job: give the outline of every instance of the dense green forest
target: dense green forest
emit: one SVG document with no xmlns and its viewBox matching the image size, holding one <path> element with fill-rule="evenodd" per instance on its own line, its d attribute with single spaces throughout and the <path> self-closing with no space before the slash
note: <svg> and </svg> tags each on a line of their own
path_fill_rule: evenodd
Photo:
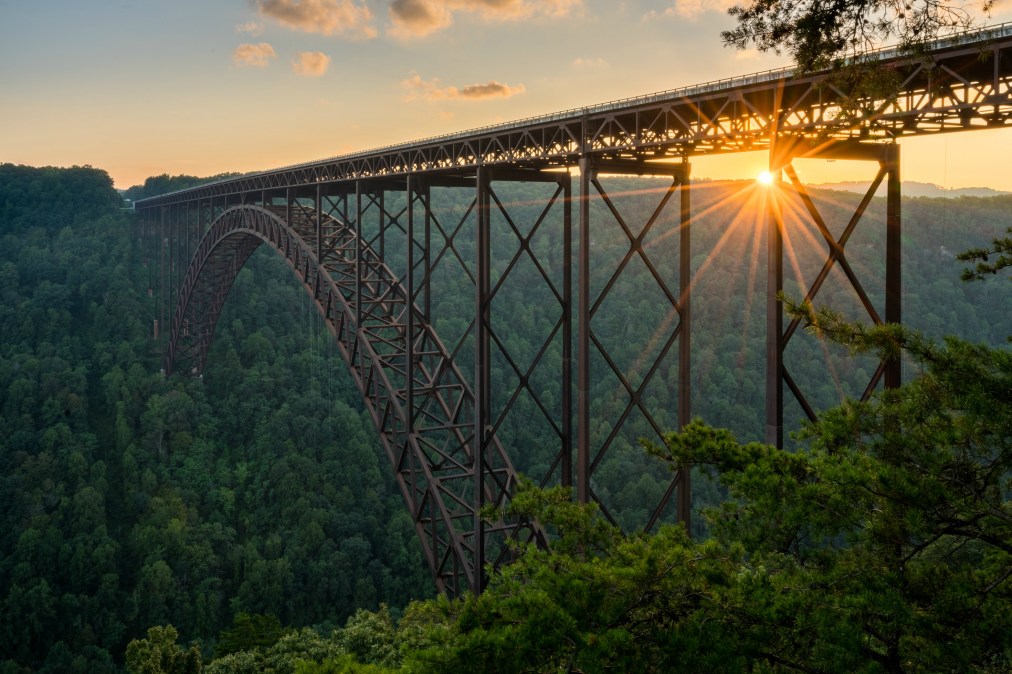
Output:
<svg viewBox="0 0 1012 674">
<path fill-rule="evenodd" d="M 319 317 L 277 256 L 261 249 L 241 272 L 219 323 L 207 371 L 201 379 L 161 377 L 161 345 L 152 338 L 156 265 L 106 174 L 93 168 L 37 169 L 4 165 L 0 169 L 0 293 L 0 389 L 3 393 L 0 495 L 0 671 L 121 671 L 132 640 L 136 663 L 152 652 L 176 653 L 176 640 L 223 657 L 207 671 L 263 671 L 273 656 L 292 672 L 294 653 L 336 662 L 347 653 L 378 665 L 396 666 L 400 657 L 378 654 L 377 643 L 395 651 L 417 637 L 419 653 L 435 648 L 427 624 L 449 631 L 459 609 L 441 603 L 414 605 L 393 629 L 407 602 L 433 594 L 408 518 L 365 412 Z M 698 275 L 693 304 L 694 411 L 706 421 L 753 440 L 761 429 L 764 278 L 762 229 L 736 215 L 760 198 L 749 183 L 700 183 L 694 193 L 693 268 Z M 904 201 L 905 322 L 933 338 L 952 334 L 997 345 L 1012 333 L 1012 294 L 997 284 L 961 285 L 955 252 L 984 244 L 1007 228 L 1012 198 L 912 199 Z M 492 314 L 503 322 L 498 350 L 526 363 L 551 339 L 528 390 L 503 423 L 503 436 L 521 470 L 541 479 L 558 443 L 534 402 L 535 390 L 550 411 L 561 404 L 548 393 L 559 366 L 561 345 L 552 332 L 558 311 L 534 263 L 525 262 L 498 296 Z M 645 352 L 659 353 L 654 336 L 664 330 L 663 299 L 642 261 L 606 297 L 592 327 L 608 357 L 635 374 Z M 638 416 L 628 421 L 616 447 L 595 473 L 595 490 L 627 531 L 643 525 L 643 503 L 664 490 L 669 468 L 636 443 L 648 424 Z M 845 358 L 845 351 L 802 334 L 787 356 L 797 379 L 819 383 L 812 397 L 822 409 L 859 392 L 875 357 Z M 440 336 L 467 361 L 471 347 L 465 315 L 474 303 L 461 269 L 471 262 L 473 234 L 465 228 L 454 241 L 463 253 L 434 270 L 432 299 Z M 599 202 L 594 205 L 595 293 L 603 288 L 629 240 Z M 633 228 L 642 227 L 665 190 L 649 180 L 611 178 L 616 204 Z M 881 276 L 881 198 L 848 245 L 848 258 L 862 276 Z M 664 214 L 645 241 L 652 261 L 672 279 L 678 251 L 669 235 L 676 212 Z M 648 396 L 666 428 L 674 423 L 676 369 L 670 354 Z M 859 196 L 828 192 L 817 195 L 830 227 L 838 236 Z M 858 318 L 852 290 L 835 277 L 817 300 Z M 504 185 L 501 198 L 534 222 L 543 195 Z M 619 401 L 613 376 L 595 380 L 594 414 L 607 419 Z M 545 226 L 526 243 L 543 258 L 558 261 L 559 230 Z M 198 179 L 162 176 L 129 193 L 132 199 L 194 184 Z M 504 405 L 519 378 L 494 354 L 497 405 Z M 813 277 L 822 259 L 798 245 L 789 273 Z M 732 485 L 700 480 L 696 498 L 700 505 L 718 502 Z M 448 222 L 469 216 L 467 200 L 447 194 L 440 215 Z M 504 254 L 519 247 L 503 218 L 496 219 L 493 241 Z M 469 608 L 480 622 L 500 609 L 491 604 Z M 235 636 L 252 621 L 266 642 Z M 868 295 L 880 307 L 882 291 L 868 280 Z M 906 369 L 912 378 L 926 367 L 914 358 Z M 608 538 L 603 547 L 625 555 L 618 541 Z M 797 427 L 800 411 L 793 409 L 787 427 Z M 788 294 L 805 294 L 788 280 Z M 594 372 L 608 372 L 599 355 Z M 602 535 L 584 522 L 586 536 Z"/>
<path fill-rule="evenodd" d="M 357 607 L 398 606 L 433 592 L 410 521 L 382 458 L 370 423 L 304 295 L 272 256 L 257 256 L 236 283 L 236 300 L 216 333 L 214 364 L 204 380 L 166 379 L 160 374 L 160 345 L 152 340 L 149 266 L 138 243 L 132 214 L 120 211 L 121 200 L 105 173 L 94 169 L 37 169 L 4 165 L 0 193 L 3 212 L 0 390 L 2 394 L 0 506 L 3 514 L 0 553 L 0 671 L 119 671 L 127 643 L 152 626 L 171 622 L 186 640 L 197 639 L 211 653 L 213 640 L 240 612 L 273 614 L 289 626 L 341 624 Z"/>
</svg>

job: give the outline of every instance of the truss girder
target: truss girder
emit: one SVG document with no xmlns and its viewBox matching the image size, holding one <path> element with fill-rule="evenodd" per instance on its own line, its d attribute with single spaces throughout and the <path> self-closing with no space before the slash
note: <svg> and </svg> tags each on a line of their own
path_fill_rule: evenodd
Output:
<svg viewBox="0 0 1012 674">
<path fill-rule="evenodd" d="M 826 139 L 893 140 L 900 137 L 1012 125 L 1012 25 L 998 29 L 940 43 L 916 58 L 884 52 L 869 57 L 876 67 L 893 70 L 902 84 L 896 97 L 857 101 L 857 114 L 841 115 L 842 92 L 835 84 L 831 71 L 798 76 L 787 70 L 773 71 L 604 104 L 231 179 L 138 202 L 145 207 L 202 199 L 214 199 L 290 187 L 437 172 L 452 172 L 484 166 L 574 166 L 582 154 L 598 158 L 637 158 L 647 160 L 768 148 L 772 133 Z"/>
<path fill-rule="evenodd" d="M 782 172 L 788 179 L 784 185 L 798 197 L 809 220 L 826 243 L 826 256 L 821 268 L 811 281 L 803 285 L 805 302 L 814 302 L 834 268 L 839 269 L 871 324 L 901 323 L 901 269 L 900 158 L 898 145 L 845 141 L 814 150 L 787 142 L 771 154 L 770 167 L 779 182 Z M 797 317 L 784 326 L 782 306 L 778 298 L 783 290 L 784 221 L 783 209 L 779 199 L 771 199 L 768 216 L 766 432 L 764 437 L 768 443 L 783 447 L 785 386 L 808 419 L 815 422 L 818 414 L 805 393 L 805 382 L 799 382 L 792 375 L 785 355 L 789 344 L 802 324 Z M 793 162 L 797 158 L 843 158 L 877 163 L 877 173 L 839 235 L 833 234 L 795 169 Z M 880 313 L 869 297 L 864 285 L 847 258 L 846 245 L 861 222 L 872 199 L 883 183 L 887 186 L 885 204 L 885 277 L 880 280 L 884 287 L 884 311 Z M 901 367 L 898 360 L 879 362 L 864 389 L 860 399 L 867 400 L 880 385 L 895 389 L 901 382 Z"/>
<path fill-rule="evenodd" d="M 593 488 L 594 475 L 608 458 L 616 454 L 620 438 L 629 434 L 626 425 L 636 415 L 642 420 L 643 429 L 635 429 L 660 441 L 668 429 L 656 416 L 660 411 L 646 403 L 652 386 L 668 387 L 663 380 L 668 366 L 677 361 L 677 422 L 680 427 L 689 422 L 691 390 L 689 365 L 690 343 L 690 252 L 689 163 L 661 166 L 619 161 L 594 161 L 586 159 L 580 163 L 581 186 L 578 289 L 578 368 L 577 497 L 581 502 L 596 501 L 609 519 L 618 524 L 607 503 Z M 653 310 L 663 317 L 650 339 L 655 347 L 645 349 L 635 362 L 623 364 L 613 351 L 623 344 L 606 344 L 594 327 L 595 319 L 607 320 L 605 307 L 618 283 L 630 276 L 633 265 L 641 266 L 650 282 L 646 286 L 657 305 Z M 600 179 L 600 174 L 625 175 L 663 175 L 671 179 L 644 222 L 631 222 Z M 675 509 L 679 520 L 689 525 L 691 507 L 689 469 L 685 467 L 670 479 L 659 501 L 643 504 L 646 518 L 639 526 L 650 531 L 668 510 L 672 497 L 677 495 Z M 617 260 L 595 254 L 591 233 L 591 203 L 603 205 L 601 219 L 622 233 L 609 247 L 620 254 Z M 658 245 L 666 236 L 658 233 L 660 218 L 671 209 L 674 195 L 680 195 L 676 228 L 677 254 L 668 246 Z M 617 383 L 608 408 L 592 415 L 589 391 L 600 383 L 602 375 Z M 678 274 L 668 275 L 659 271 L 659 261 L 677 259 Z M 596 426 L 611 426 L 607 433 L 593 432 L 589 425 L 592 417 Z M 596 360 L 603 366 L 592 372 L 591 360 Z"/>
<path fill-rule="evenodd" d="M 499 522 L 483 524 L 483 531 L 475 531 L 481 504 L 505 505 L 516 483 L 516 472 L 498 440 L 492 436 L 483 447 L 484 460 L 476 463 L 474 435 L 475 398 L 442 343 L 383 260 L 348 225 L 322 211 L 290 199 L 285 207 L 241 205 L 227 209 L 216 219 L 198 245 L 180 289 L 165 364 L 167 374 L 177 366 L 193 375 L 202 372 L 220 311 L 235 278 L 249 256 L 264 242 L 282 255 L 313 300 L 332 333 L 371 414 L 440 591 L 453 595 L 482 588 L 482 555 L 486 549 L 498 551 L 489 562 L 505 562 L 508 538 L 544 543 L 544 534 L 531 522 Z M 475 498 L 475 484 L 482 484 L 483 498 Z"/>
</svg>

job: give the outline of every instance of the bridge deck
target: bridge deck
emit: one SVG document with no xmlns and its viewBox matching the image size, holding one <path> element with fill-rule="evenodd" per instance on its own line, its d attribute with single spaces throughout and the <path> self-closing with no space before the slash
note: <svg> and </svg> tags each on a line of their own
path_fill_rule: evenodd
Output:
<svg viewBox="0 0 1012 674">
<path fill-rule="evenodd" d="M 794 77 L 792 69 L 780 69 L 627 99 L 261 172 L 139 201 L 140 208 L 288 187 L 435 172 L 472 174 L 477 165 L 540 168 L 574 166 L 581 156 L 646 161 L 765 149 L 774 135 L 813 138 L 846 138 L 888 141 L 899 137 L 1005 126 L 1012 118 L 1012 22 L 995 27 L 936 41 L 921 56 L 913 57 L 888 49 L 868 54 L 871 64 L 896 71 L 903 85 L 896 98 L 863 100 L 858 115 L 844 114 L 840 100 L 845 96 L 829 71 Z"/>
</svg>

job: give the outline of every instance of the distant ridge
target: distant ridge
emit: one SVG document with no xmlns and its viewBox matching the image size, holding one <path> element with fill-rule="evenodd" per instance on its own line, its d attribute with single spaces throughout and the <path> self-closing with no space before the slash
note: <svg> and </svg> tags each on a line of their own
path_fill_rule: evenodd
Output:
<svg viewBox="0 0 1012 674">
<path fill-rule="evenodd" d="M 909 197 L 954 198 L 963 197 L 992 197 L 1012 194 L 1012 192 L 1002 191 L 987 187 L 947 188 L 931 183 L 912 181 L 903 181 L 902 186 L 902 196 Z M 811 186 L 816 188 L 861 193 L 865 193 L 870 185 L 870 181 L 844 181 L 846 182 L 825 183 Z M 880 193 L 884 193 L 884 185 L 880 187 Z"/>
</svg>

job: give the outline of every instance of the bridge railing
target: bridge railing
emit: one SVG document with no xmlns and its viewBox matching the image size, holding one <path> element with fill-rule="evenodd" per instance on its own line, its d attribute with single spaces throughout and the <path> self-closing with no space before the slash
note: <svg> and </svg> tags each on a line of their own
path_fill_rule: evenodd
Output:
<svg viewBox="0 0 1012 674">
<path fill-rule="evenodd" d="M 736 77 L 718 79 L 694 85 L 637 96 L 623 98 L 589 106 L 577 107 L 502 123 L 495 124 L 367 149 L 360 151 L 248 173 L 236 178 L 229 178 L 163 194 L 159 198 L 184 193 L 196 188 L 235 180 L 265 176 L 285 171 L 302 169 L 331 163 L 348 161 L 468 139 L 515 130 L 522 130 L 569 120 L 575 122 L 584 117 L 666 100 L 690 97 L 774 81 L 792 76 L 796 72 L 794 67 L 780 67 Z M 929 52 L 1005 38 L 1012 36 L 1012 21 L 983 28 L 955 33 L 927 43 L 924 49 Z M 860 57 L 883 61 L 905 55 L 898 46 L 888 46 L 862 53 Z"/>
<path fill-rule="evenodd" d="M 580 117 L 675 98 L 687 97 L 749 85 L 765 83 L 793 75 L 796 69 L 792 67 L 782 67 L 729 78 L 724 78 L 693 85 L 636 96 L 623 98 L 589 106 L 576 107 L 512 121 L 472 128 L 467 130 L 428 137 L 405 143 L 397 143 L 309 162 L 302 162 L 251 174 L 256 175 L 370 156 L 395 150 L 465 139 L 503 131 L 516 130 Z M 981 29 L 964 31 L 930 42 L 925 46 L 928 51 L 932 51 L 1012 36 L 1012 21 Z M 870 57 L 881 61 L 904 55 L 902 50 L 895 46 L 888 46 L 862 53 L 861 57 Z"/>
</svg>

